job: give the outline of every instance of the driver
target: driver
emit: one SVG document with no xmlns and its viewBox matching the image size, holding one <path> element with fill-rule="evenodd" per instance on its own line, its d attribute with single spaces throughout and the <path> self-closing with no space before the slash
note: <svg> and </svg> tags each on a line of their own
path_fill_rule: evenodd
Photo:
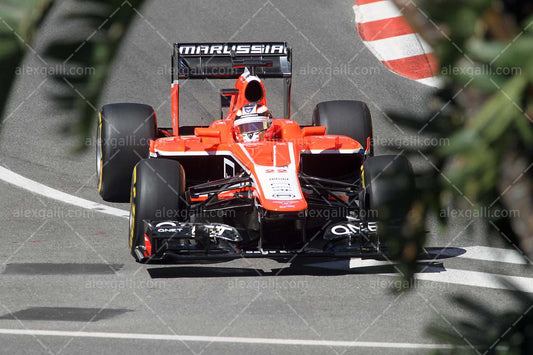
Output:
<svg viewBox="0 0 533 355">
<path fill-rule="evenodd" d="M 243 106 L 237 113 L 234 122 L 234 128 L 237 141 L 241 143 L 255 142 L 263 139 L 266 131 L 272 126 L 272 115 L 269 109 L 263 105 L 254 103 L 250 103 Z"/>
</svg>

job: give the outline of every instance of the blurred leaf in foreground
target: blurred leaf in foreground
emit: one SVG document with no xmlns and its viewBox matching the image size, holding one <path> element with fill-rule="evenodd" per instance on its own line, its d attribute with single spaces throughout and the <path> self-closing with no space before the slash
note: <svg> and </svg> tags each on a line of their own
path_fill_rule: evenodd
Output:
<svg viewBox="0 0 533 355">
<path fill-rule="evenodd" d="M 442 341 L 457 345 L 457 348 L 450 352 L 454 354 L 472 353 L 487 354 L 533 354 L 533 296 L 522 292 L 512 284 L 502 281 L 503 286 L 515 291 L 508 291 L 508 295 L 511 302 L 516 304 L 515 310 L 500 312 L 494 311 L 488 306 L 464 296 L 453 296 L 454 303 L 472 316 L 467 319 L 455 319 L 453 328 L 443 322 L 436 322 L 426 329 L 428 334 Z"/>
<path fill-rule="evenodd" d="M 27 50 L 32 50 L 30 46 L 37 30 L 48 12 L 53 1 L 51 0 L 3 0 L 0 4 L 0 108 L 0 121 L 3 116 L 12 85 L 16 77 L 16 68 L 19 67 Z"/>
<path fill-rule="evenodd" d="M 411 212 L 418 215 L 414 239 L 423 240 L 424 236 L 419 221 L 430 215 L 436 215 L 444 222 L 452 220 L 447 211 L 474 212 L 487 227 L 491 237 L 502 239 L 512 248 L 521 248 L 528 263 L 533 253 L 533 1 L 489 0 L 420 0 L 415 3 L 407 0 L 396 0 L 400 7 L 407 6 L 404 11 L 409 21 L 433 47 L 441 65 L 442 88 L 436 92 L 433 102 L 435 113 L 423 119 L 392 115 L 400 124 L 416 129 L 418 134 L 448 139 L 437 145 L 404 149 L 409 154 L 426 159 L 429 168 L 419 176 L 417 197 L 420 208 Z M 453 353 L 484 353 L 533 354 L 533 297 L 518 290 L 510 293 L 509 310 L 495 311 L 466 296 L 454 296 L 455 303 L 474 316 L 430 328 L 429 332 L 439 340 L 461 345 Z M 470 218 L 454 217 L 452 221 L 466 224 Z M 480 347 L 471 348 L 470 343 Z"/>
<path fill-rule="evenodd" d="M 96 110 L 104 86 L 109 75 L 110 68 L 120 48 L 122 41 L 134 19 L 140 16 L 138 10 L 144 2 L 143 0 L 120 1 L 114 0 L 95 0 L 89 1 L 75 0 L 72 9 L 60 18 L 64 25 L 74 25 L 80 29 L 73 37 L 54 39 L 45 50 L 45 57 L 49 58 L 51 62 L 75 68 L 72 70 L 65 70 L 54 74 L 53 79 L 61 88 L 52 94 L 52 99 L 59 104 L 66 110 L 74 113 L 78 118 L 65 126 L 65 131 L 80 137 L 78 149 L 82 150 L 86 148 L 84 144 L 86 137 L 90 136 L 96 115 Z"/>
<path fill-rule="evenodd" d="M 411 219 L 418 221 L 432 214 L 440 217 L 444 223 L 449 217 L 441 212 L 450 208 L 457 210 L 486 210 L 484 220 L 493 234 L 521 247 L 527 255 L 533 256 L 533 109 L 533 1 L 515 2 L 495 0 L 464 1 L 460 0 L 424 0 L 416 2 L 397 0 L 409 20 L 433 46 L 441 64 L 442 88 L 436 92 L 432 103 L 435 112 L 423 120 L 391 114 L 398 123 L 417 130 L 417 135 L 436 137 L 441 144 L 426 146 L 412 146 L 405 149 L 406 153 L 426 160 L 430 168 L 418 177 L 420 209 L 412 212 L 420 215 Z M 423 232 L 414 237 L 423 241 Z M 418 226 L 412 230 L 424 230 Z"/>
</svg>

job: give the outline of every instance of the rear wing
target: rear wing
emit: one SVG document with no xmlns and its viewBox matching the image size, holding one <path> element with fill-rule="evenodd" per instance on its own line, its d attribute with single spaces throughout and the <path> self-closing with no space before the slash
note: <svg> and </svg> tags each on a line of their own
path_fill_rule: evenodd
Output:
<svg viewBox="0 0 533 355">
<path fill-rule="evenodd" d="M 255 75 L 262 78 L 290 78 L 292 74 L 292 61 L 291 50 L 285 42 L 240 42 L 236 43 L 175 43 L 172 58 L 172 82 L 179 79 L 227 79 L 238 78 L 243 72 L 245 67 L 255 68 Z"/>
<path fill-rule="evenodd" d="M 284 118 L 290 118 L 290 103 L 292 80 L 292 53 L 286 42 L 228 42 L 226 43 L 175 43 L 173 47 L 171 75 L 172 83 L 172 118 L 174 134 L 178 135 L 179 123 L 179 80 L 184 79 L 237 79 L 247 67 L 252 74 L 262 78 L 283 78 Z M 221 92 L 222 99 L 229 94 Z"/>
</svg>

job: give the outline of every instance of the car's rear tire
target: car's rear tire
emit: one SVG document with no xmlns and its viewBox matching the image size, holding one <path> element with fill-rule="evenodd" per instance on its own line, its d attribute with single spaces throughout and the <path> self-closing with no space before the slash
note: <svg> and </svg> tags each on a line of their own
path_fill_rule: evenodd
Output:
<svg viewBox="0 0 533 355">
<path fill-rule="evenodd" d="M 383 155 L 381 156 L 369 157 L 364 163 L 362 167 L 362 177 L 363 189 L 360 195 L 360 199 L 361 213 L 368 222 L 378 222 L 378 235 L 385 240 L 394 233 L 398 233 L 398 228 L 402 227 L 411 208 L 415 192 L 415 185 L 413 171 L 410 162 L 402 155 Z"/>
<path fill-rule="evenodd" d="M 353 100 L 338 100 L 318 103 L 314 109 L 312 122 L 314 126 L 326 126 L 326 134 L 347 136 L 355 140 L 361 144 L 366 151 L 368 142 L 370 142 L 370 156 L 373 156 L 374 151 L 373 144 L 373 132 L 371 116 L 368 107 L 364 102 Z"/>
<path fill-rule="evenodd" d="M 132 175 L 130 210 L 130 222 L 129 245 L 130 253 L 135 257 L 137 261 L 143 262 L 149 256 L 157 251 L 153 250 L 145 254 L 142 249 L 145 258 L 141 257 L 139 253 L 134 250 L 138 247 L 146 248 L 144 233 L 144 224 L 143 220 L 182 220 L 186 217 L 182 214 L 185 210 L 186 203 L 184 199 L 185 183 L 185 174 L 181 165 L 176 161 L 165 159 L 143 159 L 134 167 Z"/>
<path fill-rule="evenodd" d="M 99 113 L 97 129 L 96 160 L 98 180 L 98 190 L 103 200 L 114 202 L 128 202 L 131 184 L 132 170 L 139 160 L 149 157 L 149 141 L 157 138 L 157 125 L 155 112 L 151 106 L 137 103 L 117 103 L 104 105 Z"/>
</svg>

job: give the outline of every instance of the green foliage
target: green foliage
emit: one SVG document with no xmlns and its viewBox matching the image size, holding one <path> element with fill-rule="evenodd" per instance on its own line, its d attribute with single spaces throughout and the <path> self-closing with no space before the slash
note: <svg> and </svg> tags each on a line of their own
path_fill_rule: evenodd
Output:
<svg viewBox="0 0 533 355">
<path fill-rule="evenodd" d="M 406 153 L 424 157 L 433 168 L 418 177 L 418 198 L 408 218 L 398 252 L 402 270 L 410 281 L 416 271 L 416 257 L 423 248 L 426 217 L 432 212 L 439 216 L 446 197 L 452 196 L 452 203 L 460 204 L 467 200 L 478 206 L 492 206 L 497 200 L 500 208 L 521 210 L 524 219 L 530 215 L 522 205 L 515 205 L 513 200 L 501 198 L 508 187 L 520 176 L 530 177 L 532 170 L 521 168 L 508 172 L 512 178 L 505 180 L 503 172 L 510 169 L 509 157 L 523 157 L 527 163 L 533 161 L 533 19 L 531 1 L 477 0 L 420 0 L 415 3 L 422 11 L 414 11 L 423 18 L 415 23 L 427 22 L 426 15 L 432 20 L 421 32 L 433 46 L 440 61 L 444 87 L 435 94 L 435 113 L 423 120 L 393 114 L 398 123 L 434 137 L 449 137 L 449 144 L 439 147 L 411 147 Z M 68 132 L 77 134 L 83 142 L 94 122 L 96 108 L 111 65 L 120 47 L 121 41 L 137 15 L 136 10 L 143 4 L 143 0 L 120 1 L 114 0 L 76 0 L 71 12 L 63 16 L 62 21 L 87 30 L 74 39 L 57 38 L 45 49 L 44 58 L 51 65 L 68 65 L 90 70 L 56 72 L 52 79 L 66 89 L 52 95 L 53 99 L 65 109 L 76 113 L 78 118 L 66 128 Z M 30 47 L 35 34 L 53 4 L 53 0 L 3 0 L 0 6 L 0 118 L 3 113 L 17 68 Z M 484 349 L 489 349 L 496 341 L 509 347 L 509 353 L 532 353 L 532 318 L 526 306 L 533 303 L 531 298 L 520 298 L 521 310 L 517 312 L 495 313 L 464 297 L 457 297 L 455 301 L 478 317 L 478 321 L 460 322 L 459 333 Z M 464 339 L 442 327 L 434 326 L 430 331 L 445 340 L 465 345 Z M 509 236 L 518 242 L 528 236 L 511 227 Z M 530 182 L 524 192 L 532 206 L 533 188 Z M 530 217 L 529 230 L 533 230 L 533 221 Z M 510 225 L 512 221 L 494 221 Z"/>
<path fill-rule="evenodd" d="M 533 86 L 533 17 L 526 16 L 526 7 L 512 7 L 509 1 L 489 0 L 463 1 L 434 1 L 424 0 L 418 5 L 435 22 L 428 30 L 432 43 L 439 58 L 445 86 L 439 94 L 439 106 L 446 107 L 436 118 L 429 116 L 425 122 L 417 122 L 423 132 L 450 137 L 449 144 L 426 151 L 439 169 L 445 168 L 445 181 L 441 181 L 441 190 L 452 193 L 456 201 L 463 201 L 464 197 L 478 205 L 488 206 L 503 193 L 501 185 L 502 168 L 507 157 L 514 153 L 527 157 L 526 161 L 532 161 L 533 125 L 533 97 L 531 90 Z M 437 121 L 450 123 L 438 125 Z M 435 197 L 443 196 L 440 191 Z M 517 171 L 516 176 L 525 172 Z M 511 206 L 500 206 L 507 209 Z"/>
<path fill-rule="evenodd" d="M 434 105 L 437 112 L 422 120 L 392 115 L 400 124 L 417 129 L 420 133 L 449 138 L 448 144 L 434 147 L 411 147 L 407 153 L 425 157 L 432 168 L 418 177 L 418 210 L 410 228 L 418 231 L 413 238 L 424 241 L 422 220 L 432 213 L 438 216 L 444 205 L 451 204 L 459 208 L 466 206 L 472 209 L 483 207 L 519 212 L 520 224 L 528 227 L 517 229 L 519 223 L 509 218 L 486 218 L 487 227 L 495 235 L 500 236 L 500 227 L 506 230 L 506 237 L 514 243 L 524 246 L 531 245 L 532 215 L 533 198 L 532 169 L 527 168 L 533 160 L 533 11 L 532 1 L 476 0 L 425 0 L 417 2 L 418 11 L 413 11 L 409 20 L 415 25 L 426 21 L 426 15 L 433 21 L 421 29 L 421 33 L 433 46 L 440 62 L 443 86 L 435 95 Z M 430 334 L 442 341 L 462 345 L 451 353 L 474 353 L 471 343 L 478 346 L 478 353 L 533 354 L 533 318 L 530 312 L 533 305 L 533 299 L 518 292 L 510 292 L 517 308 L 500 313 L 492 311 L 475 300 L 461 296 L 453 297 L 455 303 L 474 315 L 471 319 L 453 322 L 455 329 L 448 324 L 434 325 L 429 329 Z M 521 184 L 521 199 L 511 198 L 505 193 L 517 183 Z M 533 250 L 527 248 L 526 254 L 533 255 Z"/>
<path fill-rule="evenodd" d="M 122 38 L 137 15 L 137 9 L 143 4 L 143 0 L 120 1 L 112 0 L 94 0 L 90 1 L 76 0 L 70 12 L 64 15 L 61 19 L 65 25 L 74 25 L 80 29 L 73 38 L 56 38 L 45 49 L 42 57 L 44 61 L 43 65 L 58 66 L 71 69 L 54 71 L 52 79 L 64 89 L 52 94 L 52 99 L 66 110 L 74 113 L 79 118 L 64 128 L 67 132 L 77 134 L 80 138 L 79 150 L 85 148 L 82 143 L 89 134 L 94 121 L 95 111 L 111 65 L 119 49 Z M 11 87 L 15 79 L 16 68 L 20 66 L 24 56 L 29 50 L 33 51 L 31 45 L 33 38 L 54 2 L 53 0 L 4 0 L 0 5 L 0 68 L 0 117 L 2 117 Z"/>
<path fill-rule="evenodd" d="M 533 354 L 533 315 L 530 311 L 533 306 L 533 297 L 526 293 L 522 293 L 517 291 L 508 291 L 509 300 L 517 305 L 514 310 L 509 310 L 502 312 L 495 311 L 489 307 L 477 301 L 461 295 L 453 297 L 454 303 L 466 312 L 471 315 L 468 320 L 458 319 L 453 322 L 455 329 L 441 322 L 436 322 L 426 329 L 428 334 L 448 343 L 454 344 L 458 347 L 448 353 L 455 354 L 469 354 L 477 352 L 481 354 Z M 509 288 L 513 288 L 513 284 L 505 284 Z"/>
<path fill-rule="evenodd" d="M 444 1 L 425 0 L 417 3 L 417 10 L 411 13 L 411 23 L 427 22 L 426 15 L 432 20 L 421 32 L 433 46 L 440 62 L 443 86 L 436 94 L 432 103 L 435 112 L 421 120 L 392 113 L 392 117 L 401 125 L 416 129 L 419 133 L 439 138 L 449 138 L 446 145 L 438 146 L 401 148 L 408 154 L 425 158 L 432 168 L 420 175 L 417 182 L 420 208 L 411 219 L 421 224 L 428 214 L 440 215 L 443 205 L 451 203 L 459 207 L 477 208 L 484 207 L 512 210 L 522 210 L 521 216 L 525 219 L 531 213 L 523 206 L 510 206 L 513 202 L 502 198 L 508 188 L 516 182 L 514 178 L 522 176 L 526 179 L 532 175 L 527 166 L 533 159 L 533 16 L 528 16 L 522 7 L 509 8 L 508 2 L 497 0 L 464 1 L 460 0 Z M 515 171 L 508 171 L 512 157 L 523 157 L 526 165 Z M 419 225 L 405 227 L 416 232 L 411 238 L 424 241 L 423 227 Z M 527 245 L 523 239 L 529 236 L 510 229 L 510 237 L 519 244 Z M 529 202 L 533 207 L 533 187 L 530 183 L 523 194 L 530 195 Z M 507 220 L 489 221 L 509 226 L 513 221 Z M 508 181 L 502 177 L 507 174 L 513 177 Z M 529 221 L 531 231 L 533 222 Z"/>
<path fill-rule="evenodd" d="M 94 123 L 96 115 L 96 107 L 107 78 L 110 67 L 120 48 L 120 44 L 130 25 L 137 15 L 137 10 L 142 4 L 144 0 L 133 0 L 128 2 L 112 0 L 94 0 L 89 2 L 81 0 L 77 0 L 73 11 L 63 16 L 62 20 L 67 24 L 75 24 L 77 28 L 88 29 L 75 39 L 56 39 L 45 49 L 45 56 L 53 62 L 74 65 L 82 70 L 73 70 L 80 75 L 70 75 L 63 72 L 53 75 L 54 81 L 65 89 L 53 94 L 53 99 L 65 109 L 77 113 L 78 119 L 65 127 L 67 132 L 75 134 L 80 137 L 79 150 L 85 149 L 83 143 L 90 134 L 90 130 Z"/>
<path fill-rule="evenodd" d="M 37 29 L 48 12 L 53 1 L 49 0 L 3 0 L 0 4 L 0 68 L 3 68 L 0 72 L 0 119 L 2 118 L 12 85 L 15 79 L 16 69 L 20 64 L 28 47 L 32 40 Z"/>
<path fill-rule="evenodd" d="M 526 77 L 516 76 L 507 80 L 505 84 L 500 91 L 492 95 L 489 99 L 469 120 L 467 126 L 451 135 L 450 145 L 442 148 L 439 153 L 445 158 L 450 159 L 455 158 L 452 168 L 448 176 L 451 181 L 471 199 L 483 204 L 489 204 L 498 196 L 497 183 L 500 166 L 497 162 L 502 161 L 506 146 L 510 139 L 521 137 L 524 144 L 531 144 L 531 127 L 526 126 L 521 131 L 518 122 L 522 122 L 526 119 L 520 109 L 511 104 L 521 102 L 523 93 L 528 81 Z"/>
</svg>

